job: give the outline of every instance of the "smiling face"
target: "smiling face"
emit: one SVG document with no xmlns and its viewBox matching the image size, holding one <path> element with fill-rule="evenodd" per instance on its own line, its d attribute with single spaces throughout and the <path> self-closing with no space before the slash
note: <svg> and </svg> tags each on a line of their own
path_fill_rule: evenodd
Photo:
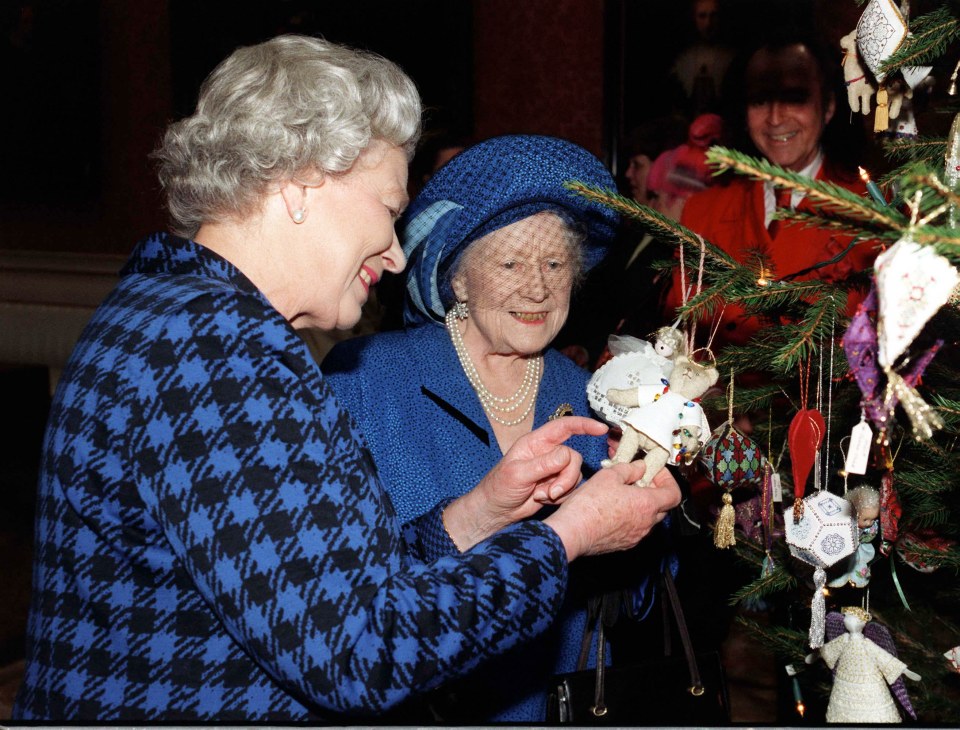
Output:
<svg viewBox="0 0 960 730">
<path fill-rule="evenodd" d="M 567 318 L 572 287 L 579 270 L 579 246 L 566 224 L 555 213 L 543 212 L 528 217 L 490 233 L 472 244 L 465 253 L 452 282 L 453 290 L 459 300 L 467 303 L 470 313 L 463 330 L 464 341 L 473 356 L 495 354 L 527 356 L 541 353 L 555 337 Z"/>
<path fill-rule="evenodd" d="M 407 158 L 403 149 L 375 140 L 346 174 L 326 176 L 321 184 L 304 189 L 305 220 L 294 228 L 303 256 L 290 276 L 290 282 L 300 280 L 298 315 L 289 319 L 295 327 L 317 327 L 323 329 L 349 329 L 358 322 L 372 286 L 382 278 L 384 271 L 400 272 L 406 263 L 394 227 L 397 219 L 407 203 Z"/>
<path fill-rule="evenodd" d="M 796 44 L 778 49 L 762 49 L 755 53 L 748 64 L 746 74 L 747 114 L 747 126 L 750 137 L 757 148 L 768 160 L 789 170 L 800 171 L 816 158 L 824 129 L 834 114 L 835 102 L 831 96 L 825 100 L 819 70 L 814 56 L 805 45 Z"/>
</svg>

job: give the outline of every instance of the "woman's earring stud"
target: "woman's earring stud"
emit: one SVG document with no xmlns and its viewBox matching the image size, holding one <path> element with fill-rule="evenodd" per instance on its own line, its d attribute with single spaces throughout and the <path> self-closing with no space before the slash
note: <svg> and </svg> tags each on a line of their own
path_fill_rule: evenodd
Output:
<svg viewBox="0 0 960 730">
<path fill-rule="evenodd" d="M 469 309 L 467 303 L 463 301 L 457 301 L 452 308 L 454 317 L 458 320 L 464 320 L 468 318 L 469 314 Z"/>
<path fill-rule="evenodd" d="M 302 223 L 305 219 L 305 210 L 301 208 L 293 211 L 291 215 L 294 222 L 298 224 Z"/>
</svg>

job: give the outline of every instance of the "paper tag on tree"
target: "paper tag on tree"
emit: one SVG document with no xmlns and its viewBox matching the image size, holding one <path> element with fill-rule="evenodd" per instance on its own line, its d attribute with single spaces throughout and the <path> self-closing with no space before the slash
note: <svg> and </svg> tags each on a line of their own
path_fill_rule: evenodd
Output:
<svg viewBox="0 0 960 730">
<path fill-rule="evenodd" d="M 782 502 L 782 489 L 780 476 L 777 472 L 773 472 L 770 476 L 770 481 L 772 500 L 774 502 Z"/>
<path fill-rule="evenodd" d="M 849 448 L 845 463 L 845 471 L 849 474 L 865 474 L 869 459 L 873 436 L 871 428 L 865 420 L 861 420 L 851 431 Z"/>
</svg>

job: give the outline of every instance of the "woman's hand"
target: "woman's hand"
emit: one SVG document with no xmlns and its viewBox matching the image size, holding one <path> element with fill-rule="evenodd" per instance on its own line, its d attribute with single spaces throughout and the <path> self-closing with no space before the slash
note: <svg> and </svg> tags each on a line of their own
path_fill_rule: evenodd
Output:
<svg viewBox="0 0 960 730">
<path fill-rule="evenodd" d="M 543 521 L 559 534 L 567 552 L 567 559 L 628 549 L 644 538 L 681 500 L 680 488 L 666 467 L 657 473 L 649 487 L 639 487 L 634 484 L 644 475 L 645 465 L 641 460 L 625 464 L 616 464 L 600 471 L 582 485 L 550 516 Z"/>
<path fill-rule="evenodd" d="M 607 426 L 590 418 L 570 416 L 554 420 L 518 439 L 498 463 L 473 490 L 449 504 L 442 515 L 447 532 L 462 552 L 506 526 L 537 513 L 543 505 L 560 501 L 580 482 L 582 458 L 579 453 L 563 444 L 571 435 L 601 436 L 607 432 Z"/>
</svg>

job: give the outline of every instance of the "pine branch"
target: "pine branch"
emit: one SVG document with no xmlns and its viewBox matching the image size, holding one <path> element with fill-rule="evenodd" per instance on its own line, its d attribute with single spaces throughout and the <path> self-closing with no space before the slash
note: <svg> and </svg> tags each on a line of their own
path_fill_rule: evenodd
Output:
<svg viewBox="0 0 960 730">
<path fill-rule="evenodd" d="M 734 620 L 748 631 L 756 640 L 757 648 L 794 663 L 803 664 L 803 659 L 806 653 L 806 633 L 780 626 L 765 626 L 752 619 L 738 614 Z"/>
<path fill-rule="evenodd" d="M 747 413 L 764 410 L 768 408 L 774 398 L 780 394 L 780 387 L 777 385 L 768 385 L 749 388 L 743 387 L 735 389 L 734 406 L 735 413 Z"/>
<path fill-rule="evenodd" d="M 736 261 L 728 254 L 704 239 L 696 233 L 654 210 L 620 194 L 615 191 L 576 181 L 565 183 L 566 188 L 590 200 L 609 207 L 615 211 L 636 221 L 656 236 L 683 244 L 692 252 L 700 253 L 702 247 L 707 259 L 723 268 L 732 269 L 737 267 Z"/>
<path fill-rule="evenodd" d="M 796 578 L 778 562 L 770 572 L 756 579 L 733 593 L 729 602 L 731 606 L 743 601 L 760 599 L 778 593 L 796 588 L 798 584 Z"/>
<path fill-rule="evenodd" d="M 904 40 L 900 48 L 882 63 L 880 69 L 884 74 L 889 74 L 904 67 L 923 65 L 940 57 L 951 42 L 960 36 L 960 24 L 947 8 L 943 7 L 911 20 L 910 33 Z"/>
<path fill-rule="evenodd" d="M 944 158 L 947 145 L 946 140 L 942 138 L 924 137 L 919 136 L 914 138 L 907 137 L 891 140 L 884 140 L 883 145 L 884 153 L 891 161 L 903 163 L 914 162 L 931 163 Z M 890 175 L 893 179 L 899 174 L 899 170 L 892 170 Z"/>
<path fill-rule="evenodd" d="M 716 284 L 709 284 L 682 306 L 677 309 L 684 321 L 693 321 L 701 319 L 709 319 L 718 308 L 722 308 L 727 302 L 735 301 L 736 292 L 738 288 L 746 286 L 750 280 L 755 280 L 756 275 L 740 266 L 740 270 L 734 272 Z"/>
<path fill-rule="evenodd" d="M 807 310 L 804 317 L 799 323 L 783 325 L 779 334 L 784 343 L 778 353 L 775 364 L 780 366 L 784 373 L 793 372 L 799 363 L 817 350 L 817 342 L 826 341 L 833 337 L 835 328 L 843 319 L 843 311 L 846 306 L 846 295 L 835 295 L 825 296 L 814 302 Z"/>
<path fill-rule="evenodd" d="M 869 223 L 854 223 L 838 214 L 823 210 L 813 211 L 795 209 L 791 210 L 778 210 L 775 218 L 800 223 L 810 228 L 831 230 L 855 238 L 860 238 L 872 240 L 880 239 L 897 240 L 902 234 L 899 230 L 893 231 L 887 228 L 879 228 Z M 866 244 L 868 240 L 858 241 L 858 245 Z"/>
<path fill-rule="evenodd" d="M 960 400 L 953 399 L 945 397 L 942 391 L 930 396 L 929 402 L 937 407 L 938 411 L 944 419 L 947 428 L 952 429 L 960 425 Z"/>
<path fill-rule="evenodd" d="M 881 206 L 866 197 L 862 197 L 836 184 L 809 178 L 788 170 L 783 169 L 772 163 L 724 147 L 711 147 L 707 154 L 708 162 L 722 170 L 731 169 L 752 179 L 770 182 L 776 186 L 801 191 L 817 206 L 825 206 L 828 210 L 860 222 L 870 222 L 881 228 L 903 231 L 909 222 L 908 218 L 891 206 Z"/>
<path fill-rule="evenodd" d="M 773 373 L 778 372 L 773 363 L 782 344 L 780 341 L 770 342 L 754 339 L 750 346 L 727 346 L 722 349 L 718 357 L 718 368 L 727 373 L 731 368 L 737 373 L 752 371 L 759 371 Z M 770 396 L 775 397 L 776 393 Z"/>
</svg>

